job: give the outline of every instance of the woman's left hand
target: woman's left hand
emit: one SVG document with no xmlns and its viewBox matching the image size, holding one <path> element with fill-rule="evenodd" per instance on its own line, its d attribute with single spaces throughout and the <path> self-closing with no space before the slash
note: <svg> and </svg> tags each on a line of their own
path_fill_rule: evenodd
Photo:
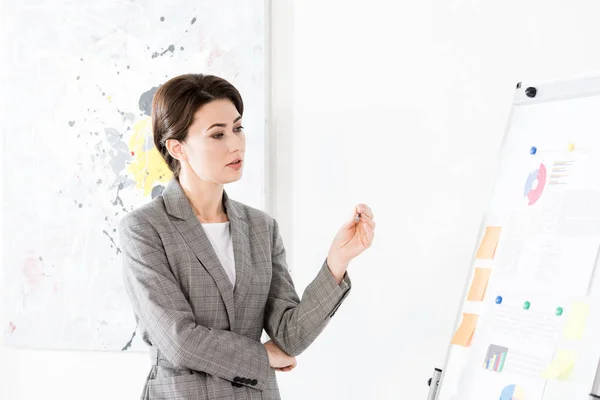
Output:
<svg viewBox="0 0 600 400">
<path fill-rule="evenodd" d="M 331 245 L 327 259 L 328 264 L 333 273 L 340 281 L 348 266 L 351 260 L 356 257 L 371 246 L 374 236 L 375 223 L 373 219 L 374 217 L 370 207 L 364 204 L 359 204 L 356 208 L 351 219 L 342 226 L 336 235 Z M 360 214 L 360 219 L 356 221 L 357 214 Z"/>
</svg>

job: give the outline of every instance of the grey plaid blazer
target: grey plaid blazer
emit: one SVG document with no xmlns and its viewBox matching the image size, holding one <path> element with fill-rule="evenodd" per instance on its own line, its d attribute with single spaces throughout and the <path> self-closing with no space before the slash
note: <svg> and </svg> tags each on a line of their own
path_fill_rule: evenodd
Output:
<svg viewBox="0 0 600 400">
<path fill-rule="evenodd" d="M 350 291 L 351 283 L 347 273 L 339 286 L 324 262 L 313 281 L 308 285 L 300 301 L 287 268 L 285 251 L 276 221 L 265 213 L 232 200 L 224 192 L 223 203 L 230 222 L 236 270 L 236 283 L 233 287 L 178 181 L 174 178 L 161 194 L 147 204 L 127 214 L 119 224 L 119 241 L 123 256 L 123 279 L 142 338 L 150 347 L 151 368 L 145 383 L 141 399 L 182 399 L 190 400 L 213 399 L 250 399 L 275 400 L 280 398 L 275 372 L 270 366 L 265 348 L 260 341 L 263 329 L 282 350 L 291 355 L 299 355 L 311 344 L 325 327 Z"/>
</svg>

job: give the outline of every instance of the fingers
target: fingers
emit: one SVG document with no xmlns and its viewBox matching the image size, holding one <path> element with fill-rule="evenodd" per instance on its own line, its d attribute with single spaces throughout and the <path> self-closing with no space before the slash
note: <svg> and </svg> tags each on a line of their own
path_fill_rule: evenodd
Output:
<svg viewBox="0 0 600 400">
<path fill-rule="evenodd" d="M 356 207 L 356 212 L 367 216 L 372 219 L 374 218 L 371 208 L 365 204 L 358 204 Z"/>
<path fill-rule="evenodd" d="M 361 218 L 362 222 L 367 224 L 373 231 L 375 228 L 376 224 L 374 220 L 369 216 L 365 213 L 366 214 L 361 214 Z"/>
<path fill-rule="evenodd" d="M 362 227 L 360 234 L 361 240 L 365 248 L 369 248 L 371 245 L 373 241 L 374 235 L 374 227 L 365 222 L 363 222 Z M 374 220 L 373 223 L 374 225 Z"/>
<path fill-rule="evenodd" d="M 371 208 L 364 204 L 358 204 L 353 211 L 352 218 L 344 224 L 344 228 L 349 229 L 360 223 L 361 221 L 366 222 L 374 229 L 375 228 L 375 224 L 373 220 L 374 217 Z"/>
<path fill-rule="evenodd" d="M 274 369 L 280 372 L 288 372 L 292 370 L 297 366 L 297 362 L 295 358 L 293 358 L 292 363 L 289 365 L 284 367 L 276 368 Z"/>
</svg>

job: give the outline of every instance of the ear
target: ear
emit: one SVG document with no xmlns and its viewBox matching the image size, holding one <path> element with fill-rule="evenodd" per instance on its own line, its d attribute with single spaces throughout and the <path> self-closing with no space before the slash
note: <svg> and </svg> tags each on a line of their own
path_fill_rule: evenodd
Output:
<svg viewBox="0 0 600 400">
<path fill-rule="evenodd" d="M 181 162 L 187 160 L 187 157 L 184 151 L 183 146 L 178 140 L 174 139 L 168 139 L 165 143 L 167 149 L 170 155 Z"/>
</svg>

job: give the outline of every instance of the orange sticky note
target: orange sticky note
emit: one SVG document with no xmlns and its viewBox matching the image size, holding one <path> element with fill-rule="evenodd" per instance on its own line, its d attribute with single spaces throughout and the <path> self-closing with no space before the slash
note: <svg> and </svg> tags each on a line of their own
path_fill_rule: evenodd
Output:
<svg viewBox="0 0 600 400">
<path fill-rule="evenodd" d="M 495 254 L 501 231 L 502 227 L 488 226 L 486 229 L 484 236 L 482 240 L 476 256 L 477 259 L 493 259 Z"/>
<path fill-rule="evenodd" d="M 487 268 L 475 268 L 474 274 L 470 290 L 469 291 L 467 301 L 482 301 L 484 297 L 487 287 L 491 273 L 491 269 Z"/>
<path fill-rule="evenodd" d="M 475 330 L 478 318 L 478 315 L 475 314 L 463 313 L 462 321 L 453 338 L 451 343 L 457 345 L 468 347 L 470 346 L 472 337 Z"/>
</svg>

